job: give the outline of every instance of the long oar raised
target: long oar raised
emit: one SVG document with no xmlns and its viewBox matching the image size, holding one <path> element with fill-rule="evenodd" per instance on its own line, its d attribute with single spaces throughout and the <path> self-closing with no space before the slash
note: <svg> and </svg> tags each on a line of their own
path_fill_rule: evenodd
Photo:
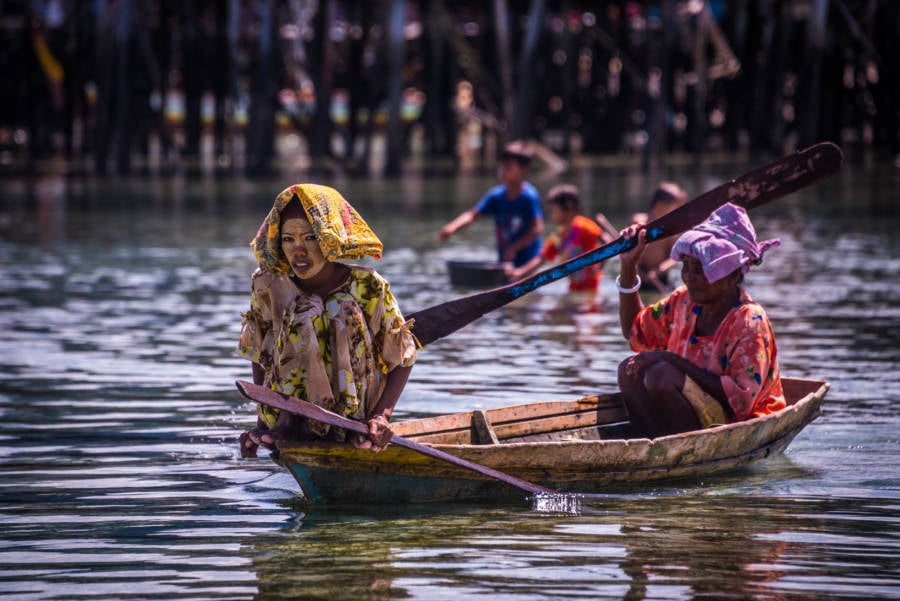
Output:
<svg viewBox="0 0 900 601">
<path fill-rule="evenodd" d="M 654 241 L 684 232 L 707 218 L 711 212 L 726 202 L 731 202 L 750 210 L 829 177 L 840 168 L 843 156 L 841 150 L 832 143 L 824 142 L 778 159 L 704 193 L 677 209 L 647 224 L 647 241 Z M 539 287 L 560 279 L 588 266 L 626 252 L 635 246 L 637 240 L 620 237 L 611 243 L 590 251 L 515 283 L 464 297 L 415 312 L 407 317 L 415 320 L 411 330 L 423 346 L 446 336 L 472 322 L 488 312 L 497 309 Z"/>
</svg>

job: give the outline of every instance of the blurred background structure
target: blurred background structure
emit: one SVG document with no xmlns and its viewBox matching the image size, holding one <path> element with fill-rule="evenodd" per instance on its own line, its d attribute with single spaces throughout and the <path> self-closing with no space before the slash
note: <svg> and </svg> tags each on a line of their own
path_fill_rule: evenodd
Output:
<svg viewBox="0 0 900 601">
<path fill-rule="evenodd" d="M 839 142 L 849 155 L 900 156 L 900 3 L 890 0 L 729 0 L 588 1 L 299 0 L 1 0 L 0 5 L 0 59 L 4 80 L 0 103 L 0 172 L 36 171 L 45 160 L 64 161 L 68 173 L 115 174 L 186 171 L 263 174 L 279 169 L 397 174 L 411 161 L 461 170 L 493 166 L 498 146 L 512 138 L 532 139 L 544 161 L 559 165 L 586 155 L 629 155 L 650 170 L 671 153 L 741 152 L 779 154 L 825 139 Z"/>
</svg>

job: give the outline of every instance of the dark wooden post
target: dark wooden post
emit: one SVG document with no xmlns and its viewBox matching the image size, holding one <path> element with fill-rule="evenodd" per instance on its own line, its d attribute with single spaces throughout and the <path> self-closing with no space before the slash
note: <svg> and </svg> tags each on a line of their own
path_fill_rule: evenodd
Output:
<svg viewBox="0 0 900 601">
<path fill-rule="evenodd" d="M 130 46 L 134 16 L 134 9 L 133 0 L 121 0 L 116 26 L 117 69 L 116 80 L 116 115 L 115 119 L 116 145 L 116 171 L 120 174 L 128 174 L 130 170 L 131 136 L 130 109 L 130 79 L 129 75 L 130 59 Z"/>
<path fill-rule="evenodd" d="M 335 7 L 334 0 L 327 0 L 320 7 L 316 15 L 314 31 L 316 41 L 310 54 L 309 66 L 315 88 L 316 108 L 311 128 L 310 145 L 310 153 L 316 169 L 320 168 L 322 159 L 329 155 L 331 128 L 330 106 L 333 83 L 334 53 L 329 34 L 334 18 Z"/>
<path fill-rule="evenodd" d="M 493 0 L 494 14 L 495 36 L 497 52 L 497 60 L 502 92 L 500 119 L 506 124 L 510 123 L 513 111 L 513 79 L 510 52 L 509 30 L 511 25 L 508 8 L 506 0 Z"/>
<path fill-rule="evenodd" d="M 807 26 L 804 67 L 806 85 L 800 85 L 803 95 L 799 98 L 803 101 L 798 104 L 799 126 L 799 137 L 798 142 L 800 147 L 806 147 L 814 142 L 820 125 L 820 119 L 822 84 L 822 76 L 829 6 L 829 0 L 812 0 Z"/>
<path fill-rule="evenodd" d="M 535 82 L 529 75 L 535 71 L 536 52 L 542 27 L 545 10 L 545 0 L 532 0 L 530 6 L 528 24 L 519 57 L 517 90 L 510 130 L 511 137 L 515 139 L 526 139 L 531 137 L 532 126 L 532 119 L 534 112 Z"/>
<path fill-rule="evenodd" d="M 234 120 L 240 97 L 239 91 L 238 48 L 240 33 L 241 15 L 241 0 L 228 0 L 228 20 L 227 27 L 228 49 L 228 94 L 231 100 L 231 121 L 232 127 L 228 128 L 227 139 L 225 147 L 230 154 L 230 162 L 231 166 L 237 166 L 238 157 L 236 152 Z M 246 160 L 246 149 L 241 159 Z"/>
<path fill-rule="evenodd" d="M 561 115 L 563 137 L 561 154 L 568 158 L 571 154 L 571 145 L 572 105 L 574 101 L 574 81 L 577 68 L 578 58 L 573 35 L 570 30 L 568 20 L 568 15 L 572 7 L 570 2 L 566 1 L 563 5 L 562 15 L 563 25 L 561 44 L 565 57 L 565 62 L 562 67 L 563 71 L 561 96 L 562 100 Z"/>
<path fill-rule="evenodd" d="M 692 125 L 692 144 L 695 163 L 700 164 L 702 154 L 705 149 L 707 116 L 706 104 L 708 85 L 708 74 L 706 50 L 707 46 L 707 19 L 712 18 L 705 5 L 695 16 L 695 35 L 693 53 L 693 66 L 696 77 L 696 83 L 694 87 Z"/>
<path fill-rule="evenodd" d="M 766 64 L 770 66 L 769 80 L 764 89 L 770 90 L 768 108 L 766 115 L 766 122 L 771 130 L 770 150 L 778 154 L 787 153 L 790 149 L 785 148 L 785 123 L 783 114 L 784 104 L 784 89 L 786 73 L 786 63 L 788 52 L 789 16 L 787 3 L 782 3 L 780 13 L 771 15 L 773 32 L 768 55 L 771 60 Z"/>
<path fill-rule="evenodd" d="M 249 121 L 246 134 L 247 138 L 248 160 L 247 168 L 250 174 L 262 174 L 270 168 L 269 162 L 274 153 L 274 86 L 275 80 L 274 66 L 275 56 L 274 44 L 277 39 L 277 29 L 275 25 L 275 0 L 260 0 L 258 4 L 259 14 L 259 29 L 258 52 L 252 90 Z"/>
<path fill-rule="evenodd" d="M 404 28 L 406 16 L 405 0 L 392 0 L 390 7 L 389 22 L 388 58 L 389 74 L 388 88 L 389 116 L 387 134 L 387 154 L 385 166 L 385 173 L 389 175 L 397 175 L 400 171 L 403 150 L 403 134 L 400 113 L 400 107 L 403 82 L 403 70 L 405 59 L 405 47 Z"/>
<path fill-rule="evenodd" d="M 672 0 L 662 0 L 662 33 L 654 40 L 652 36 L 649 42 L 651 48 L 648 54 L 656 64 L 658 82 L 651 82 L 650 78 L 654 77 L 653 68 L 648 70 L 646 86 L 650 101 L 647 120 L 648 126 L 648 141 L 642 151 L 642 170 L 646 173 L 663 166 L 666 146 L 665 114 L 670 105 L 672 78 L 670 56 L 674 49 L 677 37 L 677 25 Z"/>
<path fill-rule="evenodd" d="M 442 0 L 436 0 L 430 4 L 426 34 L 428 41 L 428 62 L 430 75 L 427 79 L 427 99 L 424 111 L 424 122 L 426 126 L 428 151 L 431 156 L 452 154 L 455 137 L 454 116 L 450 108 L 452 100 L 452 79 L 450 75 L 452 68 L 448 69 L 447 64 L 450 59 L 447 50 L 449 34 L 449 20 L 446 9 Z"/>
<path fill-rule="evenodd" d="M 198 15 L 194 2 L 185 2 L 180 4 L 179 17 L 179 22 L 181 34 L 181 67 L 182 75 L 181 80 L 185 106 L 184 125 L 185 139 L 184 154 L 188 157 L 196 159 L 199 155 L 201 131 L 200 114 L 201 97 L 203 90 L 201 89 L 203 76 L 200 62 L 201 52 L 201 42 L 198 32 Z"/>
</svg>

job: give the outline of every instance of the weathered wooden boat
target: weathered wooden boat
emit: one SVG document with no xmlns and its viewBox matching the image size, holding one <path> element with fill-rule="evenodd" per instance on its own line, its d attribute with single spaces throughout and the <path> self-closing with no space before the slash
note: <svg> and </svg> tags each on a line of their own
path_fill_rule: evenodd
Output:
<svg viewBox="0 0 900 601">
<path fill-rule="evenodd" d="M 490 261 L 455 260 L 446 262 L 451 284 L 455 286 L 471 288 L 490 288 L 510 283 L 505 270 L 510 264 L 502 262 Z"/>
<path fill-rule="evenodd" d="M 818 416 L 829 384 L 818 380 L 782 378 L 788 406 L 777 413 L 747 421 L 654 439 L 628 438 L 627 415 L 619 393 L 591 396 L 571 401 L 542 402 L 401 421 L 393 424 L 394 433 L 468 460 L 556 490 L 571 492 L 604 492 L 610 484 L 697 477 L 733 470 L 781 452 L 806 425 Z M 387 503 L 522 496 L 522 491 L 467 469 L 394 445 L 379 453 L 356 449 L 349 445 L 325 442 L 280 442 L 275 459 L 293 474 L 310 503 Z"/>
</svg>

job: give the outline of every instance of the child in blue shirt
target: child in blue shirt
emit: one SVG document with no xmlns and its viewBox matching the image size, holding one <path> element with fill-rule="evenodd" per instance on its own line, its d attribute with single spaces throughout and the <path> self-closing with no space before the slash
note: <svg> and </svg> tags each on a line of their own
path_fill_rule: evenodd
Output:
<svg viewBox="0 0 900 601">
<path fill-rule="evenodd" d="M 493 215 L 495 224 L 497 249 L 500 261 L 511 262 L 517 267 L 523 265 L 539 254 L 541 247 L 541 235 L 543 231 L 543 220 L 539 194 L 535 187 L 525 180 L 531 157 L 530 151 L 525 143 L 517 141 L 508 144 L 501 155 L 499 174 L 501 183 L 491 188 L 472 209 L 467 210 L 442 227 L 438 235 L 440 240 L 445 241 L 456 232 L 472 223 L 480 215 Z"/>
</svg>

